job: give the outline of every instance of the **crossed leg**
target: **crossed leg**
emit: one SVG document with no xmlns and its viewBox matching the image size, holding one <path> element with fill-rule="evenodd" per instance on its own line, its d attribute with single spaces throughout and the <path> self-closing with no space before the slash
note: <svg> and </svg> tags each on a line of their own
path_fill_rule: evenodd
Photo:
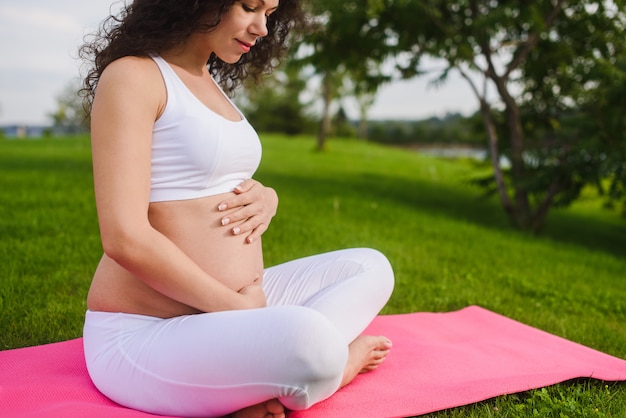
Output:
<svg viewBox="0 0 626 418">
<path fill-rule="evenodd" d="M 267 270 L 265 285 L 270 304 L 294 304 L 310 307 L 324 314 L 334 323 L 349 342 L 348 349 L 348 358 L 339 387 L 347 386 L 358 374 L 375 370 L 386 358 L 391 348 L 391 341 L 383 336 L 360 335 L 364 327 L 370 322 L 387 300 L 393 287 L 393 273 L 387 259 L 375 250 L 365 249 L 354 249 L 328 253 L 294 261 Z M 236 418 L 285 418 L 285 409 L 276 398 L 235 412 L 232 416 Z M 349 301 L 356 301 L 347 312 L 345 304 Z"/>
<path fill-rule="evenodd" d="M 389 351 L 390 343 L 386 338 L 361 335 L 386 302 L 393 288 L 393 273 L 387 260 L 379 253 L 365 248 L 324 254 L 283 264 L 267 270 L 263 285 L 268 297 L 268 308 L 182 316 L 165 319 L 140 315 L 87 311 L 83 336 L 85 355 L 90 375 L 100 391 L 115 401 L 130 408 L 163 415 L 220 416 L 236 411 L 234 417 L 281 418 L 287 408 L 294 410 L 304 409 L 331 396 L 337 389 L 349 383 L 357 374 L 377 368 Z"/>
<path fill-rule="evenodd" d="M 361 335 L 354 340 L 349 346 L 349 356 L 340 387 L 347 386 L 358 374 L 368 372 L 376 369 L 385 359 L 391 348 L 391 342 L 385 336 L 379 336 Z M 285 418 L 285 408 L 276 398 L 262 403 L 248 407 L 231 414 L 231 418 Z"/>
</svg>

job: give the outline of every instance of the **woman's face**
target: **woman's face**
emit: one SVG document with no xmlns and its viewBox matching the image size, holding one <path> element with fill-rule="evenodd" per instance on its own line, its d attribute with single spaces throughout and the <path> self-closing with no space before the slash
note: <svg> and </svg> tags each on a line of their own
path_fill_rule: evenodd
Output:
<svg viewBox="0 0 626 418">
<path fill-rule="evenodd" d="M 214 30 L 205 35 L 210 49 L 223 61 L 229 63 L 236 63 L 242 55 L 250 51 L 258 39 L 267 35 L 267 18 L 278 8 L 279 0 L 238 0 L 233 5 L 223 16 L 221 21 Z"/>
</svg>

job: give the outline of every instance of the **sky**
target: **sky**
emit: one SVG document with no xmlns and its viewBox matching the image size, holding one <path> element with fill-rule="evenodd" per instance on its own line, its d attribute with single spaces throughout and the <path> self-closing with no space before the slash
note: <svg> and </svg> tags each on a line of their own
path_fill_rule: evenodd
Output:
<svg viewBox="0 0 626 418">
<path fill-rule="evenodd" d="M 112 0 L 0 0 L 0 126 L 16 124 L 48 125 L 52 122 L 49 116 L 56 108 L 56 99 L 72 81 L 80 77 L 80 62 L 77 57 L 77 51 L 85 35 L 94 32 L 103 18 L 109 14 L 109 10 L 118 11 L 120 3 Z M 443 116 L 447 113 L 458 112 L 468 115 L 477 109 L 477 103 L 466 83 L 458 77 L 452 77 L 444 87 L 434 88 L 428 86 L 428 78 L 423 78 L 394 82 L 381 88 L 369 114 L 371 119 L 419 119 L 432 116 Z M 348 116 L 357 117 L 356 112 L 348 106 Z"/>
</svg>

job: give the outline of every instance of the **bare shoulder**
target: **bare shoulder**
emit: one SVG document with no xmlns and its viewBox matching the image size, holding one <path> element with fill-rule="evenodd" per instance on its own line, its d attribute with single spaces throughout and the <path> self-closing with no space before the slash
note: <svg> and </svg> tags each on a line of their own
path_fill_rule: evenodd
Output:
<svg viewBox="0 0 626 418">
<path fill-rule="evenodd" d="M 161 75 L 157 65 L 151 58 L 147 57 L 126 56 L 118 59 L 110 63 L 103 72 L 101 77 L 101 81 L 113 81 L 117 83 L 137 85 L 141 86 L 153 84 L 163 84 Z"/>
<path fill-rule="evenodd" d="M 105 69 L 102 75 L 110 77 L 122 77 L 139 79 L 160 77 L 160 72 L 155 62 L 150 57 L 125 56 L 110 63 Z"/>
<path fill-rule="evenodd" d="M 118 59 L 110 63 L 104 70 L 99 80 L 96 92 L 96 100 L 99 95 L 116 101 L 123 100 L 128 106 L 137 101 L 141 101 L 145 105 L 161 109 L 166 99 L 166 92 L 164 83 L 159 69 L 155 62 L 149 57 L 144 57 L 126 56 Z"/>
</svg>

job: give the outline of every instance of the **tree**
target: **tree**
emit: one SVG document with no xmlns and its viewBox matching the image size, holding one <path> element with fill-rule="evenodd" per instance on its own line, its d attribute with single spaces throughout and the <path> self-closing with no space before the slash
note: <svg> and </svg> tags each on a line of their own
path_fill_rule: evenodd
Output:
<svg viewBox="0 0 626 418">
<path fill-rule="evenodd" d="M 621 204 L 622 215 L 626 216 L 626 116 L 623 111 L 626 107 L 626 56 L 622 55 L 616 62 L 601 62 L 595 69 L 595 77 L 601 81 L 597 83 L 597 87 L 580 100 L 586 117 L 581 119 L 580 132 L 587 138 L 592 151 L 581 155 L 582 164 L 589 166 L 592 160 L 598 168 L 597 185 L 599 190 L 607 197 L 609 204 L 617 203 Z M 606 179 L 608 184 L 606 188 L 602 180 Z M 594 150 L 594 145 L 599 150 Z"/>
<path fill-rule="evenodd" d="M 599 162 L 590 170 L 589 164 L 576 164 L 585 153 L 596 157 L 609 151 L 615 139 L 596 144 L 588 131 L 572 123 L 583 114 L 589 120 L 593 98 L 611 86 L 611 79 L 600 75 L 599 68 L 604 65 L 623 76 L 623 70 L 614 67 L 616 62 L 624 57 L 625 0 L 582 0 L 578 1 L 554 0 L 523 1 L 515 0 L 385 0 L 385 7 L 380 9 L 378 30 L 383 30 L 396 43 L 391 47 L 406 61 L 399 67 L 405 77 L 412 77 L 421 73 L 420 61 L 425 56 L 442 58 L 446 63 L 437 76 L 437 81 L 443 83 L 452 71 L 457 71 L 468 83 L 477 99 L 484 126 L 494 172 L 492 183 L 503 207 L 514 225 L 526 230 L 539 231 L 544 224 L 549 209 L 555 205 L 566 205 L 577 197 L 583 185 L 589 182 L 599 183 Z M 501 155 L 505 155 L 511 163 L 510 170 L 500 166 Z M 626 91 L 622 90 L 617 97 L 623 97 Z"/>
<path fill-rule="evenodd" d="M 333 134 L 339 137 L 346 138 L 351 138 L 356 136 L 356 130 L 352 125 L 346 113 L 344 107 L 340 106 L 334 117 L 332 121 L 332 130 Z"/>
<path fill-rule="evenodd" d="M 318 135 L 317 149 L 324 150 L 325 142 L 331 128 L 333 105 L 339 98 L 353 94 L 359 99 L 362 119 L 366 118 L 367 110 L 372 103 L 371 97 L 379 85 L 390 78 L 381 73 L 381 64 L 391 51 L 387 46 L 387 35 L 382 31 L 377 30 L 377 22 L 376 17 L 384 3 L 380 0 L 352 1 L 318 0 L 309 4 L 314 20 L 311 31 L 304 34 L 293 54 L 292 65 L 303 67 L 313 67 L 320 80 L 319 96 L 323 102 Z"/>
<path fill-rule="evenodd" d="M 54 128 L 63 133 L 74 133 L 89 131 L 89 121 L 88 116 L 84 111 L 82 99 L 78 94 L 80 88 L 78 80 L 74 80 L 66 85 L 62 92 L 56 97 L 57 105 L 57 109 L 48 115 L 52 119 Z"/>
<path fill-rule="evenodd" d="M 271 76 L 264 77 L 261 81 L 252 83 L 244 83 L 245 93 L 245 101 L 239 104 L 246 113 L 247 117 L 256 129 L 267 132 L 284 133 L 290 135 L 294 135 L 310 131 L 311 122 L 305 112 L 306 105 L 300 99 L 300 94 L 304 89 L 306 82 L 300 78 L 299 72 L 287 66 L 283 65 L 280 69 L 273 72 Z"/>
</svg>

